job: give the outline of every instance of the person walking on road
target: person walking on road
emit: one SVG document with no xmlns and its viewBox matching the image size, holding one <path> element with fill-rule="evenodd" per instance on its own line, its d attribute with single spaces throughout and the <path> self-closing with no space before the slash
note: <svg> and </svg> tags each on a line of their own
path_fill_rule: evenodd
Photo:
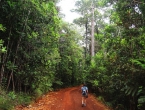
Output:
<svg viewBox="0 0 145 110">
<path fill-rule="evenodd" d="M 86 106 L 86 98 L 88 98 L 88 86 L 87 88 L 86 84 L 83 84 L 81 88 L 82 96 L 82 107 L 85 106 Z"/>
</svg>

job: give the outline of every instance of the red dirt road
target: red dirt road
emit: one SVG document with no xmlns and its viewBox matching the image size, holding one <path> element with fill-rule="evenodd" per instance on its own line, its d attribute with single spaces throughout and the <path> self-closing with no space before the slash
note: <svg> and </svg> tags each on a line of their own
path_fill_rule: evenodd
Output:
<svg viewBox="0 0 145 110">
<path fill-rule="evenodd" d="M 14 110 L 109 110 L 109 108 L 108 108 L 104 105 L 98 101 L 96 99 L 93 95 L 89 94 L 89 97 L 87 99 L 87 106 L 83 107 L 81 105 L 81 93 L 80 88 L 82 87 L 73 87 L 71 88 L 63 89 L 59 91 L 55 92 L 52 92 L 46 95 L 39 99 L 36 103 L 32 104 L 27 107 L 23 108 L 24 107 L 16 107 L 16 109 Z"/>
</svg>

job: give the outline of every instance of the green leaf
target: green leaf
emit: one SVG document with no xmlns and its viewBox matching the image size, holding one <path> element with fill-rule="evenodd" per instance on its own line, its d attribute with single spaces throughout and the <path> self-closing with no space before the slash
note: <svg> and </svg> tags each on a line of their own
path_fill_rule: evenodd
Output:
<svg viewBox="0 0 145 110">
<path fill-rule="evenodd" d="M 3 53 L 7 52 L 6 47 L 2 47 L 1 52 L 2 50 L 2 54 Z"/>
<path fill-rule="evenodd" d="M 5 26 L 4 28 L 2 24 L 0 24 L 0 30 L 5 31 L 6 30 Z"/>
<path fill-rule="evenodd" d="M 145 103 L 145 96 L 140 96 L 138 100 L 138 103 L 142 104 L 140 103 Z"/>
</svg>

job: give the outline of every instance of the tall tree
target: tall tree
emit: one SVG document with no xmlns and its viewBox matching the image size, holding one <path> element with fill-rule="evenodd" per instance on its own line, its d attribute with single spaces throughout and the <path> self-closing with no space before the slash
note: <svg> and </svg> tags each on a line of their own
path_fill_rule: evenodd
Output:
<svg viewBox="0 0 145 110">
<path fill-rule="evenodd" d="M 80 37 L 79 33 L 73 25 L 69 24 L 68 24 L 64 22 L 62 25 L 61 36 L 59 42 L 59 50 L 61 58 L 61 62 L 59 64 L 58 71 L 59 69 L 58 75 L 61 77 L 59 77 L 63 83 L 64 86 L 74 85 L 75 84 L 81 81 L 80 80 L 80 79 L 77 77 L 81 75 L 81 65 L 80 65 L 82 61 L 83 57 L 81 56 L 83 55 L 82 48 L 80 45 L 81 35 Z"/>
<path fill-rule="evenodd" d="M 4 46 L 6 47 L 7 51 L 6 53 L 2 53 L 1 56 L 1 76 L 0 78 L 2 87 L 8 89 L 6 90 L 23 91 L 27 92 L 29 91 L 34 92 L 34 91 L 38 92 L 38 88 L 42 93 L 50 89 L 52 85 L 55 80 L 54 71 L 55 73 L 55 65 L 60 61 L 56 60 L 59 56 L 57 44 L 59 36 L 59 24 L 60 22 L 58 17 L 58 13 L 54 2 L 49 0 L 45 1 L 41 0 L 24 0 L 26 1 L 21 0 L 17 1 L 13 0 L 6 0 L 0 2 L 0 9 L 2 16 L 0 17 L 0 21 L 6 29 L 6 31 L 2 32 L 0 32 L 1 38 L 4 42 Z"/>
<path fill-rule="evenodd" d="M 144 61 L 141 57 L 145 54 L 141 51 L 144 50 L 144 45 L 143 41 L 141 44 L 141 39 L 144 39 L 144 19 L 142 16 L 144 16 L 143 10 L 144 2 L 128 0 L 128 1 L 119 0 L 121 1 L 114 0 L 112 1 L 108 0 L 104 0 L 104 3 L 108 3 L 105 5 L 110 5 L 112 8 L 110 20 L 111 20 L 110 24 L 105 27 L 102 34 L 100 33 L 98 37 L 102 41 L 103 41 L 101 46 L 102 50 L 104 47 L 106 55 L 105 53 L 104 55 L 104 51 L 100 51 L 96 54 L 95 59 L 95 64 L 91 66 L 91 72 L 95 73 L 95 75 L 91 76 L 90 77 L 92 84 L 95 85 L 100 88 L 101 92 L 105 97 L 106 101 L 107 99 L 113 107 L 119 109 L 128 109 L 133 110 L 144 109 L 143 104 L 144 106 L 144 94 L 140 91 L 144 91 L 144 80 L 138 80 L 143 78 L 140 78 L 145 76 L 141 73 L 143 73 L 144 67 Z M 120 94 L 115 96 L 114 94 Z M 141 25 L 141 21 L 142 23 L 143 25 Z M 102 74 L 99 73 L 104 73 Z M 93 77 L 94 79 L 91 78 Z M 113 103 L 110 102 L 115 102 Z"/>
</svg>

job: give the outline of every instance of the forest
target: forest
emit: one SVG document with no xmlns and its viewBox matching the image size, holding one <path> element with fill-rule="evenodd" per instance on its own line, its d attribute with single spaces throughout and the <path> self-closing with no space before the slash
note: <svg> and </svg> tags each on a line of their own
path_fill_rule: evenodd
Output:
<svg viewBox="0 0 145 110">
<path fill-rule="evenodd" d="M 92 93 L 93 93 L 104 103 L 115 110 L 145 110 L 145 0 L 76 0 L 75 4 L 76 8 L 71 10 L 71 11 L 80 15 L 80 17 L 75 19 L 72 23 L 68 23 L 63 20 L 63 13 L 61 13 L 61 7 L 56 5 L 62 0 L 0 0 L 0 79 L 0 110 L 12 110 L 17 105 L 26 105 L 36 98 L 51 91 L 54 91 L 63 88 L 79 85 L 85 81 Z"/>
</svg>

